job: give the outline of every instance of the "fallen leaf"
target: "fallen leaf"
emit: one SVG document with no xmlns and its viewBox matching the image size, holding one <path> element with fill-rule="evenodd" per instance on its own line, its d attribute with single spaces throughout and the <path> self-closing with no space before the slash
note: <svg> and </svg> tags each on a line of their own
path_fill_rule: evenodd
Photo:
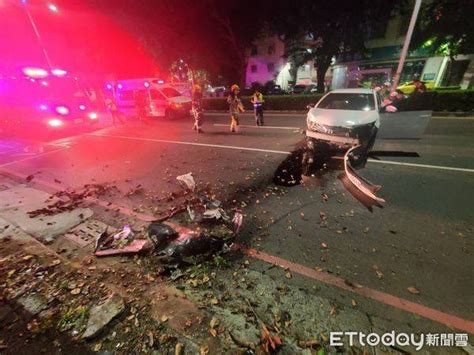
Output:
<svg viewBox="0 0 474 355">
<path fill-rule="evenodd" d="M 210 327 L 213 329 L 220 324 L 220 320 L 218 318 L 214 317 L 213 317 L 210 322 Z"/>
<path fill-rule="evenodd" d="M 382 279 L 384 275 L 381 271 L 377 270 L 375 270 L 376 273 L 378 278 L 381 279 Z"/>
<path fill-rule="evenodd" d="M 16 271 L 17 270 L 13 269 L 11 270 L 7 273 L 7 277 L 10 278 Z"/>
<path fill-rule="evenodd" d="M 420 291 L 416 288 L 412 286 L 408 287 L 407 289 L 410 293 L 418 295 L 419 293 L 420 295 Z"/>
<path fill-rule="evenodd" d="M 207 346 L 201 346 L 200 349 L 200 355 L 207 355 L 209 352 L 209 347 Z"/>
<path fill-rule="evenodd" d="M 168 321 L 169 317 L 165 315 L 162 315 L 160 318 L 161 323 L 166 323 L 164 322 Z"/>
<path fill-rule="evenodd" d="M 33 258 L 35 256 L 31 255 L 27 255 L 22 258 L 23 261 L 27 261 Z"/>
<path fill-rule="evenodd" d="M 351 301 L 352 308 L 353 306 L 354 308 L 357 307 L 358 304 L 357 303 L 353 298 Z"/>
<path fill-rule="evenodd" d="M 77 295 L 81 292 L 81 288 L 75 288 L 69 292 L 73 295 Z"/>
<path fill-rule="evenodd" d="M 60 264 L 61 262 L 61 260 L 60 259 L 56 259 L 50 264 L 54 266 L 55 266 Z"/>
<path fill-rule="evenodd" d="M 330 315 L 333 316 L 335 316 L 337 313 L 336 307 L 332 307 L 330 311 Z"/>
<path fill-rule="evenodd" d="M 211 304 L 215 305 L 219 304 L 219 302 L 217 298 L 214 298 L 211 300 Z"/>
<path fill-rule="evenodd" d="M 285 271 L 285 276 L 287 279 L 291 279 L 292 278 L 292 274 L 288 271 L 286 273 Z"/>
<path fill-rule="evenodd" d="M 102 343 L 97 343 L 96 345 L 95 343 L 94 350 L 95 352 L 99 352 L 100 351 L 102 347 Z"/>
<path fill-rule="evenodd" d="M 217 330 L 215 329 L 211 329 L 213 328 L 209 329 L 210 334 L 214 337 L 218 336 L 217 335 Z"/>
<path fill-rule="evenodd" d="M 184 345 L 178 342 L 175 347 L 175 355 L 179 355 L 183 354 L 184 346 Z"/>
</svg>

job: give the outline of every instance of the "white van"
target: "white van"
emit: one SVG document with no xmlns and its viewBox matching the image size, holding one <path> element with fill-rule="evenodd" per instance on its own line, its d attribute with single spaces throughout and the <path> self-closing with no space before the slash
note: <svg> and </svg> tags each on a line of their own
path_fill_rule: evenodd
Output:
<svg viewBox="0 0 474 355">
<path fill-rule="evenodd" d="M 162 80 L 155 78 L 144 78 L 140 79 L 119 80 L 113 88 L 117 106 L 121 112 L 130 117 L 134 117 L 138 115 L 138 111 L 137 107 L 140 102 L 145 106 L 146 115 L 152 117 L 162 117 L 173 118 L 190 115 L 191 106 L 191 98 L 183 95 L 170 84 L 166 84 Z M 107 88 L 111 88 L 110 84 L 108 84 Z"/>
</svg>

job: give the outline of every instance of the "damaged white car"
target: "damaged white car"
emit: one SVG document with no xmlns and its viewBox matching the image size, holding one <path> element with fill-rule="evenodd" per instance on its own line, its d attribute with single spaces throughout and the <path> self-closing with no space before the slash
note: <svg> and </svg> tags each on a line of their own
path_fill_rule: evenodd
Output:
<svg viewBox="0 0 474 355">
<path fill-rule="evenodd" d="M 309 111 L 307 115 L 307 129 L 306 133 L 307 137 L 320 141 L 329 143 L 339 148 L 350 148 L 356 145 L 362 145 L 367 151 L 373 146 L 380 124 L 380 117 L 379 113 L 381 103 L 378 95 L 374 90 L 368 89 L 341 89 L 328 93 L 313 107 Z"/>
<path fill-rule="evenodd" d="M 307 143 L 313 151 L 328 150 L 333 156 L 338 151 L 344 152 L 344 164 L 346 175 L 353 184 L 366 195 L 373 199 L 379 205 L 385 201 L 374 194 L 381 188 L 356 175 L 352 166 L 365 164 L 368 153 L 374 144 L 380 124 L 380 112 L 388 109 L 382 108 L 380 97 L 376 91 L 371 89 L 342 89 L 333 91 L 327 94 L 315 105 L 310 107 L 307 116 L 307 128 L 306 135 L 308 139 Z M 394 111 L 393 107 L 388 111 Z"/>
</svg>

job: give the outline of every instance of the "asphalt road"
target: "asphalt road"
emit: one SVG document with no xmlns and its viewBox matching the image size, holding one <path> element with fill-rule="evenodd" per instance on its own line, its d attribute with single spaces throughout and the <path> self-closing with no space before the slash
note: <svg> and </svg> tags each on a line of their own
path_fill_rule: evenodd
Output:
<svg viewBox="0 0 474 355">
<path fill-rule="evenodd" d="M 192 123 L 185 119 L 173 121 L 160 120 L 147 123 L 130 123 L 124 126 L 108 127 L 49 142 L 37 142 L 7 139 L 0 140 L 0 170 L 35 176 L 63 187 L 78 188 L 88 183 L 111 183 L 124 193 L 140 185 L 146 190 L 146 197 L 118 194 L 109 198 L 110 202 L 150 215 L 161 212 L 158 199 L 176 190 L 175 176 L 191 172 L 200 186 L 207 186 L 226 204 L 242 208 L 245 214 L 244 228 L 239 241 L 283 260 L 314 269 L 322 270 L 354 284 L 358 284 L 468 320 L 474 319 L 473 255 L 474 219 L 474 119 L 433 119 L 421 141 L 378 140 L 374 148 L 381 160 L 371 160 L 360 173 L 373 182 L 384 186 L 378 194 L 386 200 L 385 208 L 370 212 L 345 189 L 340 177 L 342 170 L 334 169 L 318 178 L 308 179 L 305 184 L 292 187 L 279 187 L 272 184 L 273 172 L 303 138 L 300 131 L 305 125 L 305 115 L 267 114 L 266 127 L 254 128 L 252 115 L 242 115 L 240 134 L 231 134 L 227 128 L 228 118 L 222 114 L 209 114 L 204 125 L 205 133 L 199 135 L 191 129 Z M 359 295 L 357 301 L 367 312 L 383 315 L 387 318 L 416 322 L 419 318 Z M 312 279 L 295 275 L 291 282 L 304 287 L 316 287 L 321 294 L 347 302 L 347 294 L 336 288 Z M 284 275 L 262 262 L 254 267 L 279 277 Z M 386 156 L 395 151 L 419 153 L 419 158 Z M 105 218 L 118 225 L 126 219 L 109 217 L 103 212 Z M 415 287 L 420 293 L 416 295 L 409 292 L 408 287 Z"/>
</svg>

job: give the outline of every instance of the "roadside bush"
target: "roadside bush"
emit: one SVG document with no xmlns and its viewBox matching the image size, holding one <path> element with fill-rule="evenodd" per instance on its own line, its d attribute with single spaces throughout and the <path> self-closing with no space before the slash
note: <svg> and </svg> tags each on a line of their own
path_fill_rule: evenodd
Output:
<svg viewBox="0 0 474 355">
<path fill-rule="evenodd" d="M 449 112 L 460 111 L 467 112 L 474 111 L 474 90 L 456 90 L 444 89 L 440 91 L 429 91 L 425 98 L 429 98 L 432 103 L 433 111 L 445 111 Z M 317 103 L 324 94 L 316 94 L 312 95 L 276 95 L 272 96 L 268 95 L 265 96 L 265 110 L 288 111 L 305 111 L 308 104 L 313 103 Z M 203 105 L 205 110 L 228 110 L 228 106 L 225 98 L 209 98 L 203 100 Z M 253 108 L 250 102 L 250 97 L 245 96 L 241 98 L 246 110 L 252 110 Z"/>
<path fill-rule="evenodd" d="M 467 112 L 474 111 L 474 90 L 445 90 L 436 92 L 436 95 L 433 101 L 433 111 L 442 111 L 451 112 L 458 111 Z"/>
<path fill-rule="evenodd" d="M 306 106 L 311 103 L 317 103 L 324 94 L 317 94 L 313 95 L 267 95 L 264 97 L 265 101 L 264 109 L 268 110 L 297 111 L 306 110 Z M 228 110 L 228 106 L 225 98 L 209 98 L 203 100 L 203 105 L 205 110 Z M 250 101 L 250 97 L 244 96 L 240 98 L 246 110 L 252 110 L 253 107 Z"/>
</svg>

